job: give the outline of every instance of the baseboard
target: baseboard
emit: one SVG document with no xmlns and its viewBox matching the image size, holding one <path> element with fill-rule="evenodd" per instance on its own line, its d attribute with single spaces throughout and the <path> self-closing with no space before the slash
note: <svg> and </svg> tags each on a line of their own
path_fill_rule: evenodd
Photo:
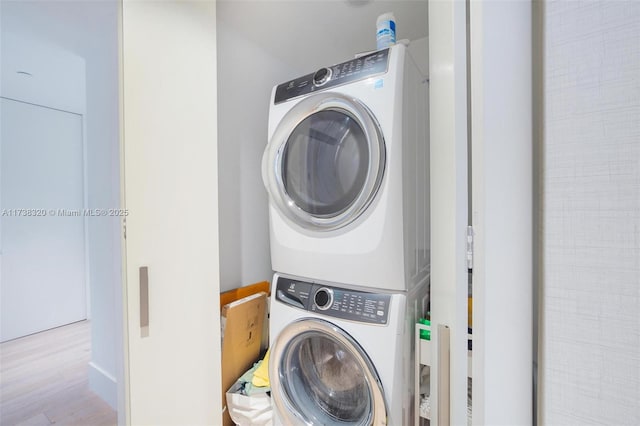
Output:
<svg viewBox="0 0 640 426">
<path fill-rule="evenodd" d="M 114 377 L 92 362 L 89 362 L 89 387 L 91 391 L 95 393 L 106 402 L 115 410 L 117 410 L 117 382 L 115 377 Z"/>
</svg>

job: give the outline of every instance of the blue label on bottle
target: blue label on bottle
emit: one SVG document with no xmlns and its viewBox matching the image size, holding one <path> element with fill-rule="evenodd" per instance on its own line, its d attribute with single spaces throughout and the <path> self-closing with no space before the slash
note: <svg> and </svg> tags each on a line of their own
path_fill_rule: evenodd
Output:
<svg viewBox="0 0 640 426">
<path fill-rule="evenodd" d="M 388 47 L 395 43 L 396 39 L 395 28 L 395 23 L 392 19 L 387 21 L 381 22 L 379 28 L 376 33 L 377 44 L 377 48 L 380 49 Z"/>
</svg>

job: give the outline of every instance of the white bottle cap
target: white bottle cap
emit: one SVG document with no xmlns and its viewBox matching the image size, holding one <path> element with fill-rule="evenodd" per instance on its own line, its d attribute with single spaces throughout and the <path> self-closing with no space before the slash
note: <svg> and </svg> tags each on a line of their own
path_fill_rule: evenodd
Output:
<svg viewBox="0 0 640 426">
<path fill-rule="evenodd" d="M 393 13 L 391 12 L 386 12 L 388 13 L 384 13 L 378 16 L 376 23 L 376 25 L 380 25 L 382 22 L 389 21 L 394 21 L 395 23 L 395 18 Z"/>
</svg>

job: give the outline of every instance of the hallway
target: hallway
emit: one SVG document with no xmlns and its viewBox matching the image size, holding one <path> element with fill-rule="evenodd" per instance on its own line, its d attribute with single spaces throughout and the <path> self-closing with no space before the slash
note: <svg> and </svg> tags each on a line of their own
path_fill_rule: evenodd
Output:
<svg viewBox="0 0 640 426">
<path fill-rule="evenodd" d="M 88 363 L 91 357 L 90 326 L 89 320 L 75 323 L 0 344 L 0 424 L 8 426 L 42 426 L 51 424 L 92 426 L 113 425 L 117 424 L 117 414 L 110 406 L 89 390 L 88 383 Z"/>
</svg>

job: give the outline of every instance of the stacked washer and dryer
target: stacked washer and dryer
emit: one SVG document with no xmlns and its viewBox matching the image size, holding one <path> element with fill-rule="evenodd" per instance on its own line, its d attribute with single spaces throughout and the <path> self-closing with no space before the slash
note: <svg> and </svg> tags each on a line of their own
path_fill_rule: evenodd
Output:
<svg viewBox="0 0 640 426">
<path fill-rule="evenodd" d="M 429 308 L 429 193 L 428 84 L 405 45 L 400 44 L 282 83 L 273 88 L 269 119 L 269 142 L 263 157 L 263 179 L 269 194 L 270 231 L 273 278 L 270 321 L 270 358 L 269 366 L 275 425 L 413 425 L 414 324 Z"/>
</svg>

